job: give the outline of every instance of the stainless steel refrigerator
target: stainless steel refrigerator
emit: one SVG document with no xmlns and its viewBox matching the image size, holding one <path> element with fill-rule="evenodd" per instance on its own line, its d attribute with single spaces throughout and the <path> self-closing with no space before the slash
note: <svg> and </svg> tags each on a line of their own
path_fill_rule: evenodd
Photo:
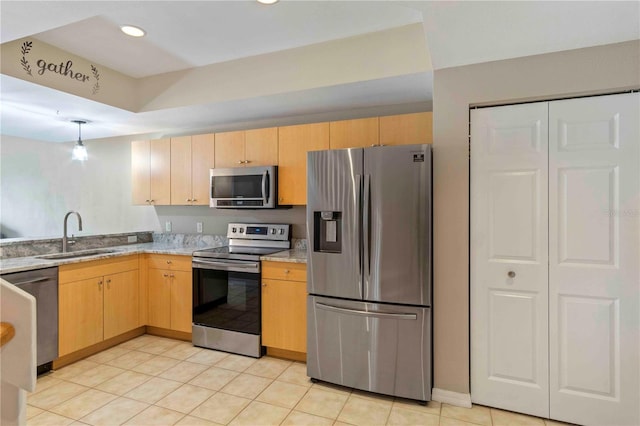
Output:
<svg viewBox="0 0 640 426">
<path fill-rule="evenodd" d="M 432 295 L 432 158 L 430 145 L 404 145 L 309 152 L 307 160 L 308 309 L 307 372 L 309 377 L 354 388 L 423 401 L 431 399 Z"/>
</svg>

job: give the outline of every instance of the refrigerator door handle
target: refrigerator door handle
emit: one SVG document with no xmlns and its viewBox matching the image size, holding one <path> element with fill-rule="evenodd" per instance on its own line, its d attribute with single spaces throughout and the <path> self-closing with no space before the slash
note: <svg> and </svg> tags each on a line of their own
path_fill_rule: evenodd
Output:
<svg viewBox="0 0 640 426">
<path fill-rule="evenodd" d="M 356 197 L 356 208 L 354 212 L 355 220 L 357 224 L 358 235 L 362 235 L 362 175 L 358 174 L 355 177 L 355 182 L 357 190 Z M 360 283 L 360 292 L 359 296 L 362 297 L 362 289 L 363 267 L 363 248 L 362 241 L 361 238 L 358 242 L 358 280 Z"/>
<path fill-rule="evenodd" d="M 345 313 L 354 315 L 371 317 L 376 318 L 388 318 L 406 320 L 417 320 L 417 314 L 403 313 L 384 312 L 374 311 L 363 311 L 359 310 L 340 307 L 329 305 L 322 303 L 316 302 L 315 304 L 317 308 L 329 311 Z"/>
<path fill-rule="evenodd" d="M 370 219 L 371 211 L 370 182 L 370 175 L 365 175 L 364 178 L 363 213 L 363 246 L 364 268 L 364 274 L 368 283 L 370 276 L 371 250 L 371 217 Z"/>
</svg>

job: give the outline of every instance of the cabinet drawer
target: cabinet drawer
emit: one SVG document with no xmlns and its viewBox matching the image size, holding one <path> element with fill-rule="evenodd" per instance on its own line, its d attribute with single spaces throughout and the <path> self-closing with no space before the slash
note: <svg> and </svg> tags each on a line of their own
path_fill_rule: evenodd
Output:
<svg viewBox="0 0 640 426">
<path fill-rule="evenodd" d="M 159 269 L 190 272 L 192 268 L 192 260 L 191 256 L 169 255 L 148 255 L 147 262 L 148 267 L 154 269 Z"/>
<path fill-rule="evenodd" d="M 297 281 L 306 282 L 306 275 L 307 265 L 303 263 L 280 262 L 262 261 L 262 278 L 282 280 Z"/>
<path fill-rule="evenodd" d="M 138 270 L 138 254 L 135 255 L 121 256 L 105 259 L 68 264 L 59 266 L 59 283 L 73 282 L 127 271 Z"/>
</svg>

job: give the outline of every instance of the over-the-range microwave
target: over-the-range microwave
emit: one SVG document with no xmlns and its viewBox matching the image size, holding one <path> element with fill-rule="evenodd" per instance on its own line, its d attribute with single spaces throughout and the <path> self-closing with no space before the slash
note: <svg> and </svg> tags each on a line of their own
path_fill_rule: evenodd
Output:
<svg viewBox="0 0 640 426">
<path fill-rule="evenodd" d="M 258 167 L 222 168 L 210 168 L 210 207 L 215 208 L 246 209 L 254 209 L 273 208 L 277 207 L 277 166 L 262 166 Z"/>
</svg>

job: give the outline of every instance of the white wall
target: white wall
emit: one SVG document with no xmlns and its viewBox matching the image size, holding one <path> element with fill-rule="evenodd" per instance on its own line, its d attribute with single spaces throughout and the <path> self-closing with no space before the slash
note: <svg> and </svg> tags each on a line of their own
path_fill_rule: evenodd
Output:
<svg viewBox="0 0 640 426">
<path fill-rule="evenodd" d="M 153 207 L 139 207 L 131 205 L 130 138 L 113 138 L 108 141 L 86 142 L 90 160 L 84 163 L 71 160 L 72 143 L 53 144 L 2 135 L 0 148 L 0 230 L 5 237 L 61 237 L 63 230 L 63 217 L 68 210 L 77 210 L 83 218 L 83 232 L 78 232 L 75 218 L 70 219 L 69 232 L 78 235 L 89 235 L 141 231 L 160 230 L 159 222 Z"/>
<path fill-rule="evenodd" d="M 68 210 L 79 211 L 83 220 L 83 232 L 78 232 L 76 218 L 69 218 L 69 234 L 88 235 L 142 231 L 163 232 L 166 221 L 171 221 L 173 233 L 196 233 L 196 222 L 203 222 L 203 233 L 226 235 L 227 223 L 233 221 L 289 223 L 293 224 L 293 237 L 305 238 L 306 209 L 302 207 L 272 210 L 215 210 L 205 206 L 132 206 L 131 201 L 131 184 L 130 141 L 135 138 L 130 136 L 89 141 L 85 141 L 90 159 L 83 163 L 71 160 L 72 143 L 54 144 L 7 136 L 2 136 L 0 147 L 0 232 L 6 237 L 61 237 L 63 230 L 63 218 Z"/>
</svg>

